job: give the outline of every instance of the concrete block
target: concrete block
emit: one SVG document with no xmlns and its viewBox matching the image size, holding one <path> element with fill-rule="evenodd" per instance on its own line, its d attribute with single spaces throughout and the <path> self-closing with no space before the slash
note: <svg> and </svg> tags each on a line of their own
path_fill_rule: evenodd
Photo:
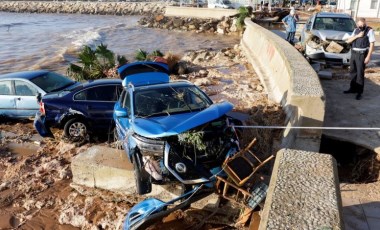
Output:
<svg viewBox="0 0 380 230">
<path fill-rule="evenodd" d="M 277 153 L 276 159 L 261 219 L 259 230 L 270 229 L 344 229 L 342 215 L 342 206 L 336 162 L 331 155 L 290 149 L 284 149 Z"/>
<path fill-rule="evenodd" d="M 129 161 L 124 150 L 119 150 L 103 146 L 94 146 L 72 158 L 71 168 L 73 175 L 73 183 L 89 187 L 105 189 L 112 191 L 122 192 L 126 194 L 136 194 L 134 173 L 133 170 L 133 166 Z M 161 186 L 159 185 L 153 185 L 151 193 L 146 195 L 146 197 L 154 197 L 166 201 L 170 200 L 176 197 L 180 194 L 181 190 L 180 186 L 175 184 Z"/>
</svg>

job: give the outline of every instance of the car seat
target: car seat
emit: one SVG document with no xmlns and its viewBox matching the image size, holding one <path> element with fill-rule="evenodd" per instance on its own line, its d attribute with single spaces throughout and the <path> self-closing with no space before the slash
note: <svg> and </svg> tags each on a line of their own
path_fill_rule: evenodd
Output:
<svg viewBox="0 0 380 230">
<path fill-rule="evenodd" d="M 17 95 L 26 96 L 33 96 L 33 92 L 30 89 L 30 88 L 25 85 L 16 85 L 16 93 Z"/>
</svg>

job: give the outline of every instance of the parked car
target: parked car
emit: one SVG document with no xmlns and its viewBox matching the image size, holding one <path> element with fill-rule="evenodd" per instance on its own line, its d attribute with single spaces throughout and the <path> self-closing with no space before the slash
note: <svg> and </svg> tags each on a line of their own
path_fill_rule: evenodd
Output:
<svg viewBox="0 0 380 230">
<path fill-rule="evenodd" d="M 28 71 L 12 73 L 0 75 L 0 116 L 3 116 L 13 118 L 26 118 L 33 117 L 39 109 L 39 104 L 38 104 L 35 96 L 58 91 L 75 84 L 75 81 L 73 81 L 68 78 L 56 73 L 44 70 L 40 70 L 36 71 Z"/>
<path fill-rule="evenodd" d="M 233 5 L 232 4 L 229 0 L 209 0 L 208 3 L 208 8 L 219 8 L 230 9 L 234 9 Z"/>
<path fill-rule="evenodd" d="M 338 65 L 349 65 L 351 54 L 351 50 L 350 45 L 345 42 L 345 41 L 352 33 L 357 26 L 351 16 L 340 13 L 326 13 L 324 12 L 315 14 L 308 19 L 301 33 L 301 42 L 304 48 L 306 57 L 307 57 L 312 61 L 322 62 L 327 64 Z M 335 44 L 333 43 L 329 49 L 329 45 L 334 42 L 338 44 L 338 49 L 330 49 Z"/>
<path fill-rule="evenodd" d="M 122 90 L 121 79 L 99 79 L 76 84 L 62 90 L 46 94 L 40 101 L 40 108 L 35 117 L 34 126 L 42 137 L 53 137 L 50 129 L 52 127 L 64 128 L 64 136 L 71 138 L 84 138 L 87 134 L 98 133 L 107 133 L 113 129 L 113 125 L 112 120 L 114 104 L 117 101 Z"/>
<path fill-rule="evenodd" d="M 118 138 L 122 143 L 130 161 L 133 163 L 136 177 L 136 186 L 138 194 L 145 194 L 151 192 L 151 183 L 179 182 L 189 186 L 202 183 L 208 183 L 212 174 L 222 163 L 228 155 L 237 151 L 238 147 L 236 134 L 229 125 L 236 121 L 226 115 L 234 107 L 229 102 L 223 102 L 214 104 L 210 98 L 195 85 L 187 81 L 169 81 L 168 69 L 167 64 L 151 62 L 139 62 L 125 65 L 119 68 L 119 73 L 123 80 L 124 90 L 114 108 L 114 119 Z"/>
</svg>

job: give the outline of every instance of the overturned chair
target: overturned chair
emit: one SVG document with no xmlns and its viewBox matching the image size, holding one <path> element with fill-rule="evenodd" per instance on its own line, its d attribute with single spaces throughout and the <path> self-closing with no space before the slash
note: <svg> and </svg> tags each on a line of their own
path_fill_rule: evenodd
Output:
<svg viewBox="0 0 380 230">
<path fill-rule="evenodd" d="M 273 154 L 265 159 L 261 159 L 250 150 L 256 142 L 254 138 L 247 147 L 226 159 L 223 164 L 223 169 L 228 177 L 224 178 L 220 176 L 215 177 L 217 178 L 215 186 L 217 194 L 228 200 L 242 204 L 249 208 L 254 209 L 265 198 L 268 187 L 263 181 L 263 177 L 257 174 L 257 171 L 274 158 Z"/>
</svg>

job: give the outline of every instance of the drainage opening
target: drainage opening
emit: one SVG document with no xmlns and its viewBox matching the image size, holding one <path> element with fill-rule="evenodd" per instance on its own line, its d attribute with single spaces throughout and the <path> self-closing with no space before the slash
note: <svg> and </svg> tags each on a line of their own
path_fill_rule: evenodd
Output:
<svg viewBox="0 0 380 230">
<path fill-rule="evenodd" d="M 365 183 L 374 182 L 379 180 L 380 163 L 379 159 L 380 157 L 374 151 L 352 143 L 340 140 L 334 139 L 328 136 L 322 135 L 320 152 L 330 154 L 336 159 L 338 165 L 338 169 L 339 179 L 341 182 L 358 183 Z"/>
</svg>

